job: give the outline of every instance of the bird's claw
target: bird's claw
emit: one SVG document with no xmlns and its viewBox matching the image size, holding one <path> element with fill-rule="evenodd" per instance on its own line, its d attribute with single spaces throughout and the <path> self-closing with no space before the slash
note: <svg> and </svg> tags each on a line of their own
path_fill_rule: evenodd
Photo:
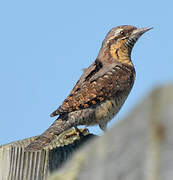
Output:
<svg viewBox="0 0 173 180">
<path fill-rule="evenodd" d="M 65 135 L 66 140 L 67 139 L 74 136 L 83 136 L 84 134 L 89 132 L 90 131 L 86 128 L 83 128 L 79 129 L 76 127 L 74 127 L 74 130 Z"/>
</svg>

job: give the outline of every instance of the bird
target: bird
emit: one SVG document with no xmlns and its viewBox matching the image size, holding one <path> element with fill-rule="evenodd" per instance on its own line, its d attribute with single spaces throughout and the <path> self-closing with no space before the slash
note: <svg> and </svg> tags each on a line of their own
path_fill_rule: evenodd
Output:
<svg viewBox="0 0 173 180">
<path fill-rule="evenodd" d="M 50 114 L 51 117 L 58 116 L 57 118 L 48 129 L 39 136 L 24 149 L 27 151 L 33 151 L 40 150 L 50 144 L 54 137 L 71 128 L 74 127 L 76 132 L 78 130 L 77 125 L 84 125 L 88 126 L 97 125 L 104 131 L 105 131 L 107 127 L 107 123 L 117 114 L 127 98 L 133 86 L 135 79 L 135 69 L 131 59 L 131 53 L 134 46 L 137 41 L 141 35 L 148 31 L 152 29 L 152 27 L 138 28 L 134 26 L 130 25 L 122 25 L 113 28 L 109 31 L 102 43 L 100 50 L 97 57 L 93 63 L 87 68 L 83 72 L 83 73 L 70 93 L 67 97 L 62 103 L 54 112 Z"/>
</svg>

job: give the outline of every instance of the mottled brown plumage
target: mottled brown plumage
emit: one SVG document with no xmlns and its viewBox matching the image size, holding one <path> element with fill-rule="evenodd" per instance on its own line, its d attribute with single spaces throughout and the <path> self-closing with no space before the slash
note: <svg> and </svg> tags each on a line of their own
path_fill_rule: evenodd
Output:
<svg viewBox="0 0 173 180">
<path fill-rule="evenodd" d="M 55 136 L 68 129 L 80 125 L 93 125 L 98 124 L 101 129 L 105 130 L 107 124 L 114 116 L 120 109 L 127 97 L 133 85 L 135 77 L 135 70 L 130 57 L 132 48 L 139 37 L 145 32 L 152 28 L 140 28 L 138 29 L 133 26 L 125 25 L 123 26 L 119 26 L 110 30 L 102 44 L 99 54 L 94 63 L 85 70 L 68 97 L 64 101 L 60 107 L 51 114 L 51 116 L 59 116 L 55 122 L 41 135 L 32 143 L 25 149 L 30 150 L 37 150 L 41 149 L 47 145 Z"/>
<path fill-rule="evenodd" d="M 96 66 L 103 66 L 101 65 L 96 65 L 98 64 L 97 59 L 90 67 L 89 69 L 95 67 L 95 68 L 93 72 L 95 71 L 95 75 L 91 75 L 91 72 L 88 76 L 85 72 L 84 74 L 85 78 L 81 77 L 80 81 L 78 82 L 70 94 L 64 101 L 62 105 L 55 111 L 50 115 L 53 116 L 67 112 L 71 112 L 77 110 L 90 107 L 105 100 L 105 99 L 109 98 L 114 95 L 116 95 L 117 91 L 120 91 L 127 88 L 130 88 L 133 83 L 134 79 L 134 74 L 135 72 L 133 67 L 128 65 L 124 65 L 120 63 L 116 62 L 110 65 L 110 64 L 106 67 L 98 72 L 95 69 L 100 69 Z"/>
</svg>

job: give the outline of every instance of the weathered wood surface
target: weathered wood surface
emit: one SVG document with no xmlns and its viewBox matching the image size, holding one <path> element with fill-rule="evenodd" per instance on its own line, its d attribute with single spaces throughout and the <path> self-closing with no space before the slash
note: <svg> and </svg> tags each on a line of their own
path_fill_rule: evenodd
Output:
<svg viewBox="0 0 173 180">
<path fill-rule="evenodd" d="M 101 137 L 95 139 L 88 144 L 73 156 L 65 165 L 49 178 L 49 180 L 86 180 L 90 179 L 99 180 L 168 180 L 173 179 L 173 85 L 162 87 L 156 89 L 147 97 L 123 120 L 118 123 L 109 131 Z"/>
<path fill-rule="evenodd" d="M 36 138 L 37 137 L 33 137 L 19 141 L 14 142 L 6 145 L 0 146 L 0 180 L 45 180 L 49 174 L 60 167 L 72 154 L 72 153 L 86 142 L 93 136 L 87 132 L 86 132 L 80 137 L 76 135 L 69 138 L 67 138 L 64 136 L 73 130 L 71 129 L 67 131 L 58 136 L 57 138 L 52 141 L 50 145 L 45 148 L 44 150 L 35 152 L 25 152 L 24 149 L 28 144 Z"/>
</svg>

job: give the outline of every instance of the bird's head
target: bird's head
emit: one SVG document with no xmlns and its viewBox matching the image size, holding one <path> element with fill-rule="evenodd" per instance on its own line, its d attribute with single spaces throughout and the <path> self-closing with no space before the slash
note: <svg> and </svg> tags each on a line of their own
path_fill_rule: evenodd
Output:
<svg viewBox="0 0 173 180">
<path fill-rule="evenodd" d="M 132 49 L 134 45 L 140 36 L 149 30 L 153 28 L 149 27 L 145 28 L 137 28 L 133 26 L 129 25 L 124 25 L 122 26 L 118 26 L 114 28 L 111 29 L 105 38 L 102 44 L 102 47 L 100 52 L 99 55 L 103 56 L 108 54 L 110 55 L 116 60 L 122 61 L 130 59 Z"/>
</svg>

